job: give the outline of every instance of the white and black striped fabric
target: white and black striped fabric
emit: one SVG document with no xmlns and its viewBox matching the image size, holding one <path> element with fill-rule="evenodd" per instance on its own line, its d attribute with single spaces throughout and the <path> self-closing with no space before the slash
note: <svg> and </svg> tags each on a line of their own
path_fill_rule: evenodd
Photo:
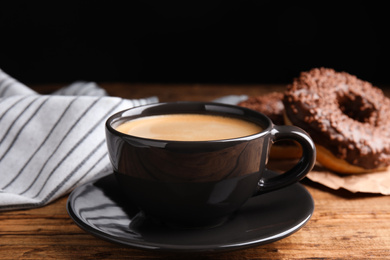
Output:
<svg viewBox="0 0 390 260">
<path fill-rule="evenodd" d="M 111 173 L 111 168 L 106 150 L 104 125 L 106 120 L 112 113 L 131 107 L 150 103 L 159 102 L 156 97 L 130 100 L 117 97 L 108 97 L 105 91 L 94 83 L 88 82 L 77 82 L 50 95 L 40 95 L 0 70 L 0 210 L 7 210 L 40 207 L 68 193 L 77 186 L 96 176 Z"/>
</svg>

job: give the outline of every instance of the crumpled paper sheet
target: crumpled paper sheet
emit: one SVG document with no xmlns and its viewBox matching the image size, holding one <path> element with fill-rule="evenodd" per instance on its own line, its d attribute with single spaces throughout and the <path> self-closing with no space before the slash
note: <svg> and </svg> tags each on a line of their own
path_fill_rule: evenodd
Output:
<svg viewBox="0 0 390 260">
<path fill-rule="evenodd" d="M 320 165 L 316 165 L 311 172 L 308 173 L 307 178 L 314 182 L 320 183 L 321 184 L 332 189 L 337 190 L 342 188 L 354 193 L 360 192 L 365 193 L 369 193 L 386 195 L 390 195 L 390 168 L 384 171 L 380 171 L 376 172 L 360 174 L 338 174 L 330 171 Z M 297 162 L 292 161 L 288 161 L 270 160 L 268 168 L 283 172 L 290 168 Z"/>
<path fill-rule="evenodd" d="M 354 193 L 360 192 L 367 193 L 374 193 L 386 195 L 390 195 L 390 169 L 383 171 L 374 172 L 370 173 L 358 174 L 340 175 L 329 171 L 323 168 L 315 167 L 306 177 L 311 180 L 326 186 L 335 190 L 342 188 L 350 191 Z"/>
</svg>

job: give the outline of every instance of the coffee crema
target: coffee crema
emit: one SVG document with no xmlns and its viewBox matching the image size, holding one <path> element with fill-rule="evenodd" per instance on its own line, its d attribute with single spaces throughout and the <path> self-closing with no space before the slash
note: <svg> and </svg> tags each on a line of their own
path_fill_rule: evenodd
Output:
<svg viewBox="0 0 390 260">
<path fill-rule="evenodd" d="M 125 122 L 116 127 L 116 130 L 123 133 L 139 137 L 159 140 L 182 141 L 204 141 L 230 139 L 242 137 L 255 134 L 263 131 L 262 127 L 254 123 L 242 119 L 212 115 L 194 114 L 173 114 L 171 115 L 161 115 L 144 117 L 128 121 Z"/>
</svg>

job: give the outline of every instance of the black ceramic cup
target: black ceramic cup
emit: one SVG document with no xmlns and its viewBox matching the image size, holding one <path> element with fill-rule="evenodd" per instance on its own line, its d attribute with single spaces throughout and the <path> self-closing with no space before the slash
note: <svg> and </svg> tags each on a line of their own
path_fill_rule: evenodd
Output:
<svg viewBox="0 0 390 260">
<path fill-rule="evenodd" d="M 316 155 L 315 146 L 308 134 L 298 127 L 274 125 L 268 117 L 255 111 L 241 107 L 215 103 L 193 102 L 172 102 L 141 106 L 122 111 L 111 116 L 106 123 L 106 133 L 109 155 L 119 186 L 127 200 L 133 205 L 137 205 L 145 215 L 162 222 L 171 225 L 196 227 L 217 225 L 233 215 L 249 198 L 293 184 L 302 179 L 314 166 Z M 261 126 L 264 131 L 248 136 L 224 140 L 202 141 L 169 141 L 148 139 L 122 133 L 114 129 L 119 125 L 129 120 L 156 115 L 181 114 L 207 114 L 234 117 L 253 122 Z M 271 178 L 264 177 L 264 173 L 268 171 L 267 164 L 270 148 L 273 143 L 280 140 L 293 140 L 300 144 L 303 152 L 301 158 L 296 165 L 286 172 Z"/>
</svg>

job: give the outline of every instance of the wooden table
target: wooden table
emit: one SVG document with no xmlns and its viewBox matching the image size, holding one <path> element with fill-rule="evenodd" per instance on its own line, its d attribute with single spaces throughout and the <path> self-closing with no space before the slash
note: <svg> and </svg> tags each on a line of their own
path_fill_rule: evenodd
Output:
<svg viewBox="0 0 390 260">
<path fill-rule="evenodd" d="M 123 247 L 97 238 L 83 231 L 71 220 L 66 210 L 67 195 L 44 207 L 35 209 L 4 212 L 0 213 L 0 259 L 7 259 L 306 259 L 366 259 L 370 258 L 385 259 L 390 259 L 390 196 L 363 194 L 354 194 L 344 190 L 335 191 L 305 179 L 302 182 L 312 195 L 315 202 L 315 211 L 310 221 L 299 231 L 288 237 L 273 243 L 243 250 L 223 253 L 201 254 L 193 254 L 189 255 L 155 252 Z M 275 90 L 281 91 L 285 86 L 268 86 L 250 85 L 240 86 L 184 84 L 178 85 L 100 83 L 110 95 L 128 98 L 138 98 L 155 95 L 159 97 L 160 101 L 195 100 L 209 101 L 224 95 L 256 95 Z M 33 86 L 39 93 L 48 93 L 60 87 L 60 84 Z"/>
</svg>

